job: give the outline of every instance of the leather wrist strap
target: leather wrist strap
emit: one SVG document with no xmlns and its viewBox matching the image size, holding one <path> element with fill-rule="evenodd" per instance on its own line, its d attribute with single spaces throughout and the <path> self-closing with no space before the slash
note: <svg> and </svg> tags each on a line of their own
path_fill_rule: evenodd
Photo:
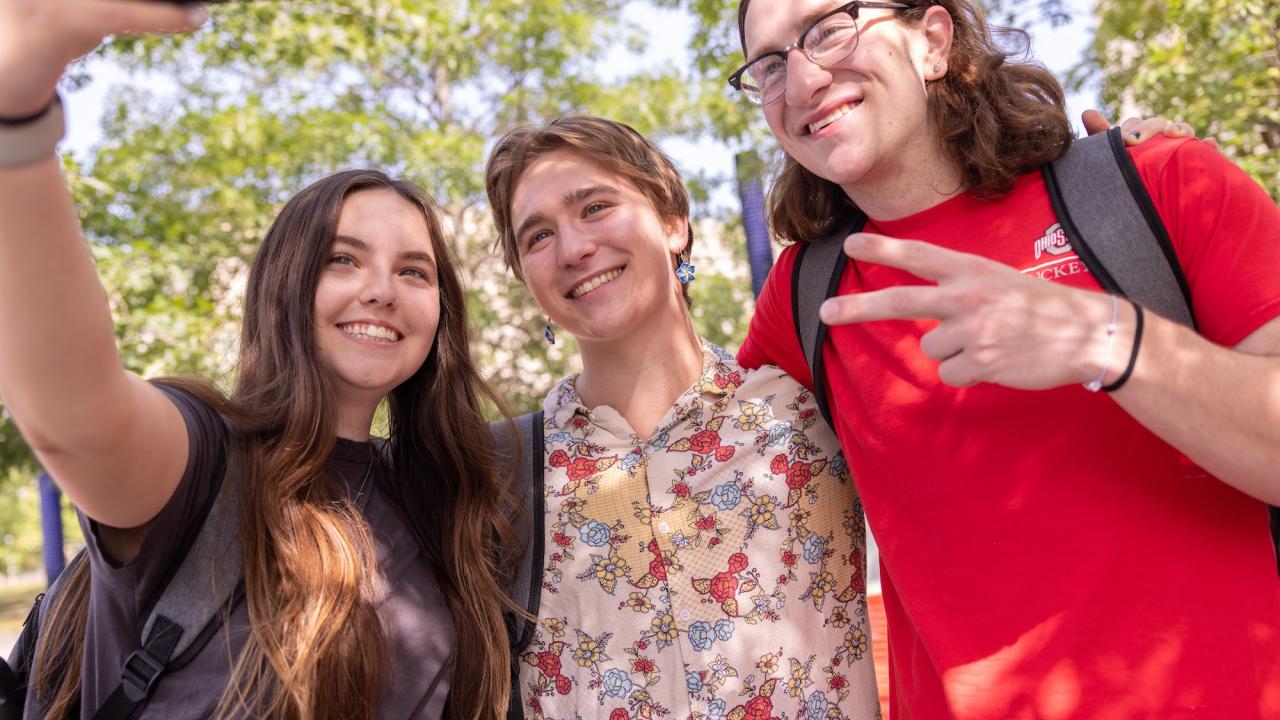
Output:
<svg viewBox="0 0 1280 720">
<path fill-rule="evenodd" d="M 55 153 L 58 144 L 65 135 L 65 119 L 60 96 L 56 95 L 49 106 L 39 114 L 28 118 L 0 120 L 0 168 L 17 168 L 43 161 Z"/>
</svg>

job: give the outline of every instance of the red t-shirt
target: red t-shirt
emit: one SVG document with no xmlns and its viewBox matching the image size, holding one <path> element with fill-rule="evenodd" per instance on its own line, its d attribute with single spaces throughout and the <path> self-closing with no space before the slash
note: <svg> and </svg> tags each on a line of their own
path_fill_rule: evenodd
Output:
<svg viewBox="0 0 1280 720">
<path fill-rule="evenodd" d="M 890 644 L 891 709 L 894 719 L 1135 717 L 1280 718 L 1280 587 L 1265 505 L 1211 477 L 1139 424 L 1104 393 L 1090 393 L 1076 385 L 1031 393 L 987 384 L 961 389 L 944 385 L 917 343 L 934 321 L 887 321 L 832 327 L 823 357 L 839 436 L 880 548 Z M 1230 347 L 1280 313 L 1280 211 L 1260 187 L 1217 152 L 1196 141 L 1156 139 L 1130 150 L 1187 274 L 1201 334 Z M 870 223 L 866 230 L 984 255 L 1044 279 L 1096 290 L 1099 286 L 1061 238 L 1039 172 L 1022 177 L 1009 195 L 989 202 L 964 194 L 906 219 Z M 796 248 L 784 250 L 763 291 L 738 361 L 748 368 L 774 363 L 811 388 L 811 378 L 791 322 L 791 280 Z M 903 271 L 864 263 L 841 281 L 840 294 L 923 282 Z"/>
</svg>

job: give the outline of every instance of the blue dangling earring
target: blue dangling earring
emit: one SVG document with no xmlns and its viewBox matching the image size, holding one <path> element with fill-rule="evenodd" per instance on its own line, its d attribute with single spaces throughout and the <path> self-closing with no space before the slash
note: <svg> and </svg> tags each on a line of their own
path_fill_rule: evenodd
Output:
<svg viewBox="0 0 1280 720">
<path fill-rule="evenodd" d="M 695 266 L 687 262 L 687 259 L 684 252 L 677 254 L 677 258 L 680 262 L 680 265 L 676 271 L 677 276 L 683 284 L 687 284 L 695 279 Z"/>
<path fill-rule="evenodd" d="M 548 317 L 544 329 L 544 336 L 548 344 L 554 345 L 556 341 L 549 318 Z"/>
</svg>

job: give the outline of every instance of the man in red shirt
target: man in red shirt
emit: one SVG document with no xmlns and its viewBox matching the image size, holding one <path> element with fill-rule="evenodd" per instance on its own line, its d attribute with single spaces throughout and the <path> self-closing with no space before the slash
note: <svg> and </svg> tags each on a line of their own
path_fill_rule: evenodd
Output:
<svg viewBox="0 0 1280 720">
<path fill-rule="evenodd" d="M 1157 139 L 1130 152 L 1188 279 L 1199 334 L 1149 312 L 1139 337 L 1137 308 L 1108 296 L 1061 239 L 1038 167 L 1066 152 L 1070 136 L 1058 84 L 1040 67 L 1013 62 L 993 41 L 981 14 L 966 0 L 843 3 L 826 0 L 744 0 L 738 16 L 747 63 L 733 81 L 758 103 L 787 157 L 771 196 L 771 225 L 790 242 L 765 287 L 739 358 L 745 367 L 775 363 L 805 384 L 812 381 L 792 320 L 791 272 L 798 244 L 827 235 L 859 209 L 870 217 L 865 233 L 849 237 L 845 251 L 855 260 L 821 313 L 831 332 L 822 354 L 836 427 L 879 545 L 891 650 L 891 708 L 895 718 L 1280 717 L 1280 585 L 1265 503 L 1280 504 L 1280 213 L 1262 188 L 1215 151 L 1196 140 Z"/>
</svg>

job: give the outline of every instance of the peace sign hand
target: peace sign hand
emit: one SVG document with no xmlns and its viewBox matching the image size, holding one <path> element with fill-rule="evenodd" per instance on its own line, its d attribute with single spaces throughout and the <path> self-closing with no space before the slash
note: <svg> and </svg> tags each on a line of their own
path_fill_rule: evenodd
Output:
<svg viewBox="0 0 1280 720">
<path fill-rule="evenodd" d="M 200 6 L 185 6 L 174 3 L 137 0 L 0 0 L 0 118 L 18 118 L 35 114 L 48 104 L 57 82 L 69 63 L 93 50 L 107 35 L 190 31 L 200 26 L 208 17 Z"/>
<path fill-rule="evenodd" d="M 821 320 L 832 325 L 895 319 L 904 320 L 938 319 L 939 324 L 920 339 L 923 354 L 940 361 L 939 375 L 944 383 L 960 387 L 987 382 L 1014 388 L 1036 390 L 1092 381 L 1106 368 L 1104 383 L 1115 379 L 1123 369 L 1132 340 L 1135 320 L 1130 304 L 1121 302 L 1119 332 L 1109 344 L 1105 327 L 1111 322 L 1112 302 L 1105 294 L 1077 289 L 1027 276 L 1012 268 L 980 256 L 946 249 L 929 243 L 862 233 L 849 236 L 845 243 L 845 253 L 855 260 L 899 268 L 933 284 L 900 286 L 828 299 L 821 308 Z"/>
</svg>

